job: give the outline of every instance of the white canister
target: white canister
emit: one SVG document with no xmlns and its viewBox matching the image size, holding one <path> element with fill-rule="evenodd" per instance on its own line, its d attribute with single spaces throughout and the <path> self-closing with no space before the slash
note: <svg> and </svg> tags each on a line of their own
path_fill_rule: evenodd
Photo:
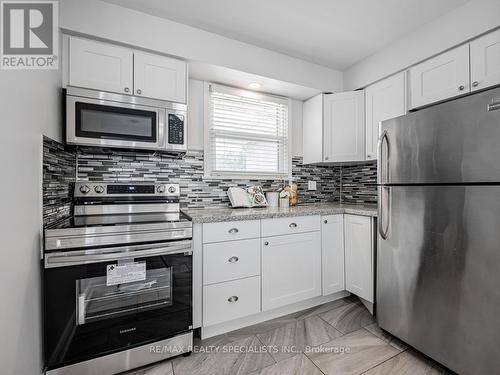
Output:
<svg viewBox="0 0 500 375">
<path fill-rule="evenodd" d="M 278 207 L 279 197 L 279 193 L 277 192 L 267 192 L 266 194 L 266 198 L 268 205 L 268 207 Z"/>
<path fill-rule="evenodd" d="M 280 208 L 289 208 L 289 197 L 284 197 L 286 198 L 280 198 L 279 200 L 279 204 Z"/>
</svg>

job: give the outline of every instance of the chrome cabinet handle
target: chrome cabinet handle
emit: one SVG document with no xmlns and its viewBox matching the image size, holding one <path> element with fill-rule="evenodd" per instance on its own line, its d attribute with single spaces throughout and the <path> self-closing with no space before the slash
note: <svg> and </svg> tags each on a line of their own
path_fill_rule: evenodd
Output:
<svg viewBox="0 0 500 375">
<path fill-rule="evenodd" d="M 230 303 L 234 303 L 238 301 L 239 297 L 237 296 L 232 296 L 228 298 L 228 302 Z"/>
<path fill-rule="evenodd" d="M 125 87 L 124 90 L 126 93 L 129 93 L 130 89 L 127 87 Z"/>
<path fill-rule="evenodd" d="M 228 230 L 228 233 L 233 234 L 237 233 L 240 231 L 236 228 L 232 228 Z"/>
<path fill-rule="evenodd" d="M 324 159 L 326 160 L 329 160 L 329 157 L 327 156 L 326 155 Z"/>
<path fill-rule="evenodd" d="M 465 88 L 465 86 L 464 85 L 460 85 L 459 87 L 459 91 L 463 91 Z"/>
<path fill-rule="evenodd" d="M 296 228 L 297 226 L 298 225 L 294 222 L 293 222 L 289 224 L 289 227 L 292 228 Z"/>
<path fill-rule="evenodd" d="M 324 222 L 324 224 L 327 224 L 328 222 L 329 221 L 325 219 Z"/>
<path fill-rule="evenodd" d="M 479 82 L 478 81 L 474 81 L 472 84 L 473 87 L 477 87 L 479 84 Z"/>
<path fill-rule="evenodd" d="M 139 94 L 142 94 L 142 90 L 141 89 L 137 89 L 136 93 L 137 91 L 137 94 L 141 95 Z"/>
<path fill-rule="evenodd" d="M 265 246 L 268 246 L 269 244 L 268 240 L 267 242 L 266 240 L 264 243 Z"/>
<path fill-rule="evenodd" d="M 239 258 L 237 256 L 233 256 L 229 258 L 228 261 L 230 263 L 234 263 L 238 262 Z"/>
</svg>

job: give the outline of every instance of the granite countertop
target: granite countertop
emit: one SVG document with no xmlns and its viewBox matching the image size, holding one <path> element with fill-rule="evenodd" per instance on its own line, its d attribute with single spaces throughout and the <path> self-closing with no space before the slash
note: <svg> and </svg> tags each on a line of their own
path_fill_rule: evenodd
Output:
<svg viewBox="0 0 500 375">
<path fill-rule="evenodd" d="M 193 223 L 202 223 L 247 220 L 299 216 L 318 215 L 341 214 L 343 213 L 377 217 L 377 207 L 374 205 L 327 203 L 318 203 L 316 204 L 304 204 L 288 208 L 270 208 L 266 207 L 262 208 L 223 208 L 219 207 L 213 208 L 203 208 L 181 209 L 185 214 L 190 217 Z"/>
</svg>

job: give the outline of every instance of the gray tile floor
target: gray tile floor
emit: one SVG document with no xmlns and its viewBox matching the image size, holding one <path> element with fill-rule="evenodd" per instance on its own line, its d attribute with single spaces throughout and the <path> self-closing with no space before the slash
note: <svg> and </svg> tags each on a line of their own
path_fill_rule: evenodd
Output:
<svg viewBox="0 0 500 375">
<path fill-rule="evenodd" d="M 407 347 L 403 343 L 380 330 L 373 318 L 362 304 L 355 297 L 347 298 L 271 320 L 205 340 L 195 339 L 195 345 L 213 349 L 194 353 L 187 357 L 178 357 L 126 374 L 130 375 L 261 375 L 294 375 L 365 374 L 369 375 L 406 374 L 419 375 L 448 374 L 445 370 Z"/>
</svg>

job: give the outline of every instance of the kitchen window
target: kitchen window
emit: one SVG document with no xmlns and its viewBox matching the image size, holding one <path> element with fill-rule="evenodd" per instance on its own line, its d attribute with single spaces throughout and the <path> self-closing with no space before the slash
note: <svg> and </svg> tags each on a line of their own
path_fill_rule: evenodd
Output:
<svg viewBox="0 0 500 375">
<path fill-rule="evenodd" d="M 291 173 L 291 165 L 289 117 L 289 100 L 285 98 L 253 92 L 215 84 L 206 84 L 205 105 L 206 110 L 205 129 L 205 178 L 241 178 L 264 179 L 288 178 Z"/>
</svg>

